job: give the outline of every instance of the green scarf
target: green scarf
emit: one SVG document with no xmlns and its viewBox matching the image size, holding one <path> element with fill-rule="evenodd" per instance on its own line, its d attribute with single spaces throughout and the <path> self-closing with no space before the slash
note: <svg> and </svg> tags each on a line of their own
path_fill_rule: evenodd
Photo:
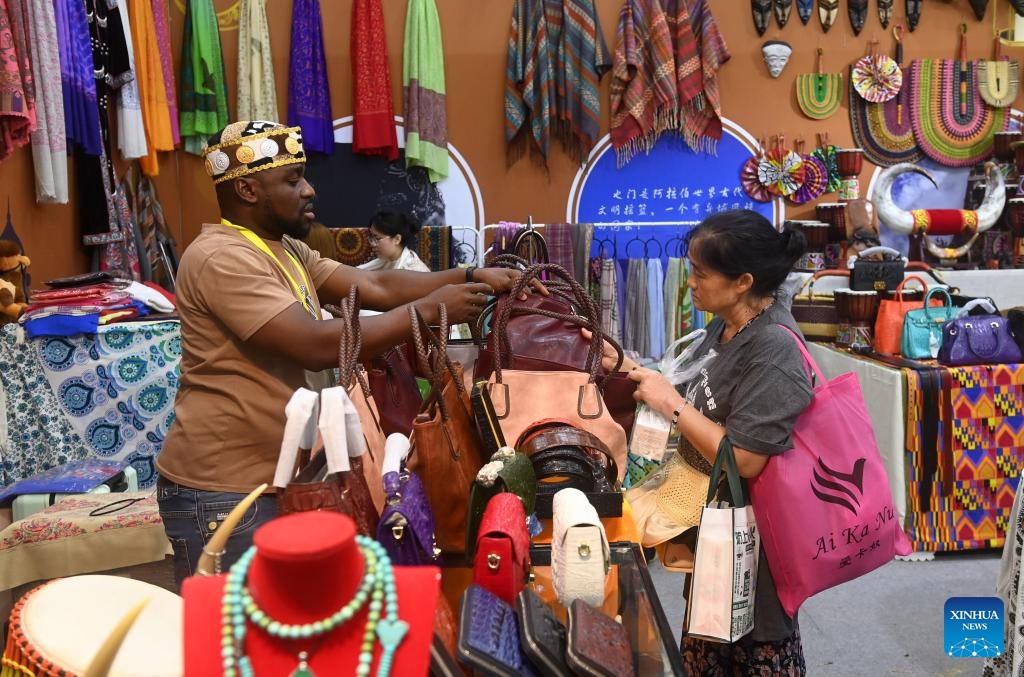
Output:
<svg viewBox="0 0 1024 677">
<path fill-rule="evenodd" d="M 180 131 L 186 152 L 200 155 L 207 139 L 229 123 L 224 67 L 217 19 L 212 0 L 193 0 L 186 4 L 186 11 L 182 49 L 180 119 Z"/>
<path fill-rule="evenodd" d="M 442 38 L 435 0 L 409 0 L 404 39 L 403 83 L 404 93 L 405 149 L 406 167 L 421 166 L 427 168 L 430 182 L 437 182 L 449 175 L 449 158 L 447 148 L 446 99 Z"/>
</svg>

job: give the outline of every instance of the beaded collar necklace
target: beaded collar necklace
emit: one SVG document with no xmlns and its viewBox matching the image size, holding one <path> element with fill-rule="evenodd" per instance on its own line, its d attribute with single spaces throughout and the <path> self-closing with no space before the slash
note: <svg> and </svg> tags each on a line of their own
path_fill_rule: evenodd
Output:
<svg viewBox="0 0 1024 677">
<path fill-rule="evenodd" d="M 765 313 L 770 308 L 774 305 L 774 298 L 769 303 L 744 323 L 729 340 L 730 341 L 734 340 L 738 336 L 747 328 L 759 317 Z"/>
<path fill-rule="evenodd" d="M 387 553 L 377 541 L 358 534 L 355 539 L 366 563 L 363 577 L 352 599 L 340 609 L 326 618 L 305 624 L 286 624 L 275 620 L 259 607 L 245 584 L 249 568 L 256 553 L 254 545 L 231 568 L 225 583 L 222 607 L 222 636 L 221 649 L 224 677 L 255 677 L 253 665 L 243 649 L 248 622 L 273 637 L 288 640 L 318 638 L 316 649 L 326 635 L 352 618 L 369 602 L 369 610 L 355 675 L 366 677 L 370 675 L 374 646 L 378 640 L 383 650 L 376 677 L 388 677 L 395 652 L 406 635 L 408 624 L 399 619 L 393 570 Z M 311 651 L 300 651 L 297 655 L 297 667 L 290 673 L 290 677 L 316 677 L 309 664 Z M 382 609 L 386 617 L 381 618 Z"/>
</svg>

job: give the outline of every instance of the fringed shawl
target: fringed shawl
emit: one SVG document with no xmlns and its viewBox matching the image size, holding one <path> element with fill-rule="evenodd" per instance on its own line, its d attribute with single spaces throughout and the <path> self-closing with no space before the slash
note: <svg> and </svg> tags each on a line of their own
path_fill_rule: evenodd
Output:
<svg viewBox="0 0 1024 677">
<path fill-rule="evenodd" d="M 504 107 L 507 163 L 511 165 L 522 156 L 527 147 L 539 163 L 546 165 L 550 142 L 550 131 L 554 94 L 554 72 L 545 16 L 544 0 L 515 0 L 508 42 Z"/>
<path fill-rule="evenodd" d="M 703 97 L 695 100 L 695 105 L 681 121 L 681 131 L 686 139 L 692 136 L 700 137 L 696 147 L 714 155 L 716 146 L 722 135 L 722 118 L 720 91 L 717 76 L 718 69 L 730 59 L 730 54 L 724 39 L 711 12 L 708 0 L 679 0 L 680 4 L 687 3 L 692 24 L 692 32 L 699 49 L 703 84 Z"/>
<path fill-rule="evenodd" d="M 381 0 L 355 0 L 353 6 L 351 38 L 351 48 L 353 79 L 353 152 L 369 155 L 380 155 L 392 161 L 399 157 L 387 56 L 385 29 Z"/>
<path fill-rule="evenodd" d="M 144 120 L 141 109 L 138 82 L 138 73 L 135 64 L 131 24 L 126 0 L 116 0 L 119 10 L 124 41 L 126 46 L 131 77 L 119 90 L 116 107 L 118 124 L 118 147 L 124 159 L 135 159 L 148 155 Z"/>
<path fill-rule="evenodd" d="M 229 123 L 224 68 L 218 24 L 212 0 L 192 0 L 186 7 L 182 48 L 182 89 L 180 119 L 180 129 L 186 151 L 195 154 L 201 154 L 208 138 Z"/>
<path fill-rule="evenodd" d="M 173 100 L 173 82 L 170 101 L 165 83 L 166 72 L 163 67 L 163 44 L 158 27 L 159 21 L 151 3 L 133 0 L 128 7 L 130 22 L 134 31 L 133 49 L 137 84 L 147 143 L 147 156 L 140 158 L 140 166 L 145 175 L 154 176 L 160 171 L 156 151 L 169 151 L 175 149 L 176 107 Z"/>
<path fill-rule="evenodd" d="M 307 153 L 311 151 L 332 154 L 334 149 L 333 122 L 330 105 L 330 96 L 323 42 L 323 27 L 319 0 L 296 0 L 293 9 L 289 70 L 288 125 L 302 127 L 304 147 Z"/>
<path fill-rule="evenodd" d="M 611 55 L 605 42 L 593 0 L 564 0 L 560 9 L 560 34 L 556 40 L 549 26 L 549 38 L 555 46 L 554 72 L 556 80 L 554 134 L 567 153 L 577 162 L 584 163 L 600 134 L 600 106 L 599 81 L 611 67 Z"/>
<path fill-rule="evenodd" d="M 155 45 L 159 52 L 167 105 L 169 112 L 172 137 L 173 141 L 172 147 L 181 142 L 178 120 L 178 113 L 175 76 L 173 68 L 167 5 L 165 0 L 152 0 L 151 9 L 156 35 Z M 133 0 L 132 5 L 140 4 Z"/>
<path fill-rule="evenodd" d="M 404 41 L 403 80 L 406 167 L 421 166 L 427 169 L 429 181 L 435 182 L 447 177 L 449 172 L 449 161 L 447 145 L 446 96 L 442 35 L 435 0 L 410 0 L 407 12 Z"/>
<path fill-rule="evenodd" d="M 264 120 L 275 121 L 279 119 L 269 30 L 265 8 L 265 0 L 242 0 L 240 9 L 237 81 L 237 119 L 246 120 Z"/>
<path fill-rule="evenodd" d="M 31 133 L 36 129 L 35 91 L 27 29 L 28 19 L 24 3 L 32 0 L 0 0 L 0 160 L 5 159 L 16 149 L 29 143 Z"/>
<path fill-rule="evenodd" d="M 68 168 L 60 60 L 54 4 L 50 2 L 28 2 L 27 6 L 30 16 L 31 48 L 36 94 L 36 129 L 31 136 L 32 149 L 35 177 L 36 198 L 38 202 L 68 203 Z"/>
</svg>

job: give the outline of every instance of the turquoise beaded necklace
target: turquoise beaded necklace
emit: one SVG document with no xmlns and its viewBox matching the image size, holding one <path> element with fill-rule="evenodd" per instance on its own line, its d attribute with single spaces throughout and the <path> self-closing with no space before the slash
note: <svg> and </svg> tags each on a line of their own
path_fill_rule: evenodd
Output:
<svg viewBox="0 0 1024 677">
<path fill-rule="evenodd" d="M 257 550 L 254 545 L 232 566 L 225 583 L 222 607 L 222 629 L 221 652 L 224 677 L 256 677 L 251 661 L 243 652 L 248 622 L 274 637 L 287 640 L 321 638 L 355 616 L 369 601 L 369 609 L 356 671 L 357 677 L 370 677 L 374 647 L 379 640 L 383 649 L 376 677 L 389 677 L 395 652 L 407 633 L 408 623 L 399 619 L 393 570 L 387 553 L 379 543 L 368 537 L 357 535 L 356 541 L 364 558 L 365 568 L 362 580 L 352 599 L 338 611 L 325 618 L 306 624 L 285 624 L 275 620 L 258 606 L 245 584 L 249 568 Z M 309 665 L 310 652 L 298 652 L 298 664 L 290 677 L 316 677 Z"/>
</svg>

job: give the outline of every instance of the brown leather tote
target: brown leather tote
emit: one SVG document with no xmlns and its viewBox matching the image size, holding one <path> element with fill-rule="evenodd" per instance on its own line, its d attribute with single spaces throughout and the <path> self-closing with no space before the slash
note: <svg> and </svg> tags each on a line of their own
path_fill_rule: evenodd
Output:
<svg viewBox="0 0 1024 677">
<path fill-rule="evenodd" d="M 444 305 L 439 306 L 440 327 L 436 335 L 424 326 L 414 307 L 409 305 L 414 341 L 421 371 L 428 374 L 431 389 L 413 423 L 408 467 L 420 477 L 435 517 L 438 546 L 445 552 L 464 553 L 470 488 L 484 461 L 481 457 L 482 444 L 474 425 L 468 393 L 464 386 L 461 366 L 449 360 L 446 353 L 448 330 L 447 313 Z"/>
<path fill-rule="evenodd" d="M 327 473 L 325 453 L 319 453 L 305 465 L 283 491 L 278 492 L 278 508 L 281 514 L 310 511 L 326 510 L 343 513 L 353 519 L 358 533 L 371 537 L 375 535 L 379 515 L 375 507 L 363 473 L 362 457 L 350 458 L 350 470 L 336 473 Z"/>
</svg>

